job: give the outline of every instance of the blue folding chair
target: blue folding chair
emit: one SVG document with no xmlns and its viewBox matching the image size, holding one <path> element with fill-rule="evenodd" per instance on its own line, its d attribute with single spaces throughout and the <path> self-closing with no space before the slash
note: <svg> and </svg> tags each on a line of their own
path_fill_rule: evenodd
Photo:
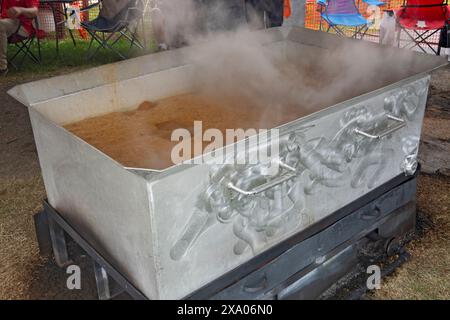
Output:
<svg viewBox="0 0 450 320">
<path fill-rule="evenodd" d="M 385 5 L 386 3 L 381 1 L 375 0 L 363 0 L 361 1 L 369 5 L 380 6 Z"/>
<path fill-rule="evenodd" d="M 345 31 L 341 27 L 354 28 L 351 37 L 356 38 L 359 36 L 362 39 L 369 28 L 370 22 L 363 17 L 356 6 L 354 0 L 317 0 L 317 4 L 321 5 L 321 18 L 328 23 L 327 33 L 331 28 L 338 34 L 342 36 L 346 36 Z M 322 22 L 319 27 L 322 31 Z M 374 0 L 366 0 L 369 1 L 376 1 Z"/>
</svg>

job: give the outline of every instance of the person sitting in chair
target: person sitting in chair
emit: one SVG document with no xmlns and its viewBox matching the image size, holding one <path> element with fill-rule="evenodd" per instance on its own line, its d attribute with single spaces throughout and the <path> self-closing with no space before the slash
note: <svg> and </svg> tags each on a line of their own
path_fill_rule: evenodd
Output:
<svg viewBox="0 0 450 320">
<path fill-rule="evenodd" d="M 137 1 L 131 0 L 102 0 L 99 13 L 96 19 L 84 22 L 98 30 L 109 29 L 114 26 L 117 22 L 124 14 L 126 9 L 133 5 Z"/>
<path fill-rule="evenodd" d="M 7 53 L 8 41 L 8 37 L 16 33 L 24 37 L 28 37 L 34 30 L 33 25 L 33 19 L 37 16 L 38 12 L 39 0 L 2 0 L 0 22 L 0 75 L 6 75 L 8 70 Z"/>
<path fill-rule="evenodd" d="M 179 47 L 186 44 L 197 37 L 201 37 L 207 34 L 219 31 L 235 30 L 248 21 L 251 25 L 252 29 L 281 26 L 283 22 L 283 18 L 284 0 L 170 0 L 151 0 L 151 8 L 150 13 L 152 24 L 152 29 L 160 50 L 165 50 L 169 47 Z"/>
<path fill-rule="evenodd" d="M 196 24 L 199 24 L 200 15 L 198 9 L 198 4 L 201 0 L 151 0 L 150 3 L 151 8 L 150 13 L 152 24 L 152 31 L 158 44 L 159 50 L 166 50 L 170 47 L 175 48 L 185 45 L 188 41 L 188 39 L 197 33 L 197 28 Z"/>
<path fill-rule="evenodd" d="M 99 13 L 99 18 L 102 18 L 109 21 L 113 21 L 118 15 L 122 13 L 124 9 L 132 3 L 132 0 L 103 0 L 102 3 L 101 9 Z"/>
</svg>

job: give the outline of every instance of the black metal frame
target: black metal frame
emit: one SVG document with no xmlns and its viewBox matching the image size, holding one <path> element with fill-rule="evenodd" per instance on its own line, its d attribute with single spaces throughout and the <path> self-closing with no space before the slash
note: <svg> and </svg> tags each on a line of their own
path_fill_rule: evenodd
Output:
<svg viewBox="0 0 450 320">
<path fill-rule="evenodd" d="M 291 252 L 294 246 L 303 244 L 302 242 L 317 236 L 327 228 L 334 228 L 332 226 L 353 214 L 361 215 L 366 213 L 374 204 L 377 199 L 383 200 L 383 195 L 387 194 L 401 186 L 416 179 L 420 170 L 419 168 L 414 176 L 408 176 L 402 175 L 398 176 L 346 206 L 338 210 L 304 230 L 285 240 L 238 267 L 186 297 L 188 299 L 205 299 L 219 295 L 222 298 L 230 298 L 227 293 L 224 297 L 223 292 L 230 289 L 230 284 L 240 285 L 240 281 L 246 277 L 251 276 L 262 267 L 267 265 L 269 261 L 275 261 L 284 254 Z M 382 216 L 375 216 L 373 223 Z M 308 270 L 300 270 L 299 275 Z M 370 213 L 368 219 L 371 220 Z M 338 230 L 341 227 L 337 226 Z"/>
<path fill-rule="evenodd" d="M 27 57 L 35 63 L 40 65 L 41 59 L 41 55 L 40 40 L 37 33 L 39 29 L 38 20 L 36 17 L 34 20 L 35 28 L 35 32 L 34 32 L 26 37 L 19 35 L 20 25 L 16 32 L 8 38 L 8 44 L 13 45 L 17 48 L 16 52 L 8 59 L 8 63 L 12 66 L 18 71 L 22 65 Z M 36 40 L 37 42 L 38 52 L 37 56 L 32 52 L 31 47 Z M 18 64 L 14 63 L 15 60 L 21 58 L 20 62 Z M 10 42 L 10 39 L 13 39 L 17 41 Z"/>
<path fill-rule="evenodd" d="M 37 238 L 41 254 L 46 255 L 52 253 L 58 266 L 63 267 L 71 263 L 68 252 L 65 235 L 69 236 L 90 256 L 94 263 L 94 270 L 97 286 L 99 298 L 102 300 L 110 299 L 126 291 L 133 299 L 140 300 L 148 299 L 136 288 L 119 272 L 75 230 L 45 199 L 43 211 L 34 216 Z M 113 292 L 110 280 L 114 280 L 119 289 Z"/>
<path fill-rule="evenodd" d="M 424 49 L 423 45 L 425 45 L 432 50 L 433 53 L 439 56 L 441 50 L 441 46 L 438 39 L 438 46 L 436 50 L 427 40 L 437 33 L 443 29 L 425 30 L 421 32 L 413 28 L 411 33 L 410 30 L 404 27 L 399 23 L 398 24 L 401 28 L 398 34 L 398 46 L 400 49 L 401 35 L 401 31 L 404 31 L 408 37 L 412 40 L 412 47 L 410 42 L 401 48 L 413 49 L 413 48 L 417 47 L 424 53 L 429 53 Z M 441 7 L 445 17 L 446 9 L 448 5 L 448 0 L 444 0 L 441 4 L 435 4 L 413 5 L 407 5 L 408 0 L 403 0 L 402 8 L 418 8 Z M 450 19 L 446 21 L 449 23 Z"/>
<path fill-rule="evenodd" d="M 123 10 L 127 10 L 125 16 L 113 27 L 111 29 L 98 31 L 90 27 L 89 24 L 82 23 L 83 28 L 88 32 L 91 38 L 87 53 L 86 55 L 87 59 L 92 59 L 101 48 L 111 50 L 122 59 L 128 59 L 128 54 L 124 55 L 118 50 L 114 46 L 123 38 L 127 39 L 130 43 L 129 52 L 133 46 L 143 50 L 144 48 L 137 37 L 137 28 L 138 30 L 137 22 L 134 30 L 130 30 L 130 24 L 135 21 L 130 21 L 129 16 L 132 11 L 138 12 L 138 16 L 134 19 L 137 21 L 141 20 L 142 24 L 145 8 L 145 4 L 139 0 L 135 0 L 135 6 L 129 7 Z M 80 10 L 82 12 L 88 11 L 93 8 L 101 5 L 101 0 L 97 3 L 89 6 Z M 97 48 L 91 52 L 94 41 L 98 44 Z M 140 9 L 137 5 L 139 1 L 144 7 Z"/>
<path fill-rule="evenodd" d="M 320 270 L 321 264 L 312 264 L 304 266 L 293 264 L 292 260 L 296 255 L 296 261 L 303 261 L 305 257 L 305 246 L 311 250 L 306 243 L 318 238 L 328 240 L 319 244 L 323 249 L 330 241 L 342 234 L 342 230 L 347 230 L 348 238 L 329 251 L 324 252 L 324 259 L 336 265 L 336 272 L 347 272 L 348 268 L 343 266 L 353 264 L 354 260 L 349 260 L 353 255 L 356 242 L 362 237 L 387 221 L 389 226 L 396 223 L 395 212 L 415 200 L 415 183 L 419 169 L 414 176 L 400 175 L 391 180 L 297 234 L 282 242 L 189 295 L 184 299 L 203 299 L 218 298 L 222 299 L 245 298 L 277 297 L 288 287 L 315 269 Z M 124 292 L 128 293 L 132 298 L 140 300 L 148 298 L 132 284 L 76 231 L 48 202 L 44 200 L 44 210 L 35 216 L 35 222 L 37 237 L 41 254 L 49 254 L 53 251 L 56 263 L 62 267 L 68 265 L 70 261 L 66 243 L 65 234 L 69 235 L 94 261 L 94 270 L 99 298 L 104 300 L 112 298 Z M 279 274 L 286 277 L 283 281 L 278 283 L 266 278 L 266 273 L 273 276 Z M 329 284 L 331 277 L 336 277 L 337 273 L 330 274 L 326 268 L 318 273 L 323 273 Z M 114 282 L 118 289 L 111 288 Z"/>
</svg>

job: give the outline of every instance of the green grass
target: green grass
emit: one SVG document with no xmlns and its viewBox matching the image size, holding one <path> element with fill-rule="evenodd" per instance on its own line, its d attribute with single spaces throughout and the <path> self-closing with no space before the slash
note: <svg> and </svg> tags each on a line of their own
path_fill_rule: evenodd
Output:
<svg viewBox="0 0 450 320">
<path fill-rule="evenodd" d="M 119 56 L 111 50 L 101 48 L 92 59 L 88 59 L 87 55 L 89 44 L 89 40 L 85 40 L 80 38 L 76 39 L 76 47 L 69 37 L 59 42 L 60 49 L 58 56 L 56 48 L 56 43 L 54 39 L 49 39 L 41 40 L 40 44 L 41 50 L 41 63 L 37 64 L 27 57 L 17 70 L 10 66 L 10 71 L 9 75 L 18 77 L 25 76 L 32 74 L 37 76 L 87 68 L 114 62 L 121 60 Z M 147 47 L 144 50 L 134 47 L 129 51 L 129 42 L 125 40 L 120 40 L 114 47 L 123 53 L 130 53 L 125 55 L 129 57 L 134 57 L 154 52 L 156 49 L 155 41 L 149 39 Z M 8 57 L 10 57 L 15 53 L 16 49 L 12 44 L 8 48 Z M 38 48 L 36 40 L 32 46 L 32 50 L 37 56 Z M 22 59 L 19 57 L 14 62 L 17 64 Z"/>
</svg>

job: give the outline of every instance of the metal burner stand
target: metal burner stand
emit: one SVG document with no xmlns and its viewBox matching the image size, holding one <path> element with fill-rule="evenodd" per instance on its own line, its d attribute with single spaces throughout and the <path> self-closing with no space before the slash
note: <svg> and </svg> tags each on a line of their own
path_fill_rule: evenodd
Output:
<svg viewBox="0 0 450 320">
<path fill-rule="evenodd" d="M 413 176 L 401 175 L 368 193 L 356 201 L 342 208 L 303 231 L 282 242 L 184 298 L 192 299 L 313 299 L 318 297 L 338 280 L 350 272 L 358 264 L 358 251 L 370 251 L 380 247 L 389 255 L 395 253 L 399 246 L 399 240 L 415 228 L 416 198 L 416 182 L 417 173 Z M 110 299 L 124 292 L 135 299 L 148 299 L 134 286 L 112 265 L 105 259 L 66 222 L 56 210 L 45 201 L 43 211 L 35 215 L 36 232 L 41 254 L 49 254 L 53 251 L 56 263 L 62 267 L 70 264 L 65 235 L 70 236 L 94 261 L 94 270 L 99 299 Z"/>
</svg>

